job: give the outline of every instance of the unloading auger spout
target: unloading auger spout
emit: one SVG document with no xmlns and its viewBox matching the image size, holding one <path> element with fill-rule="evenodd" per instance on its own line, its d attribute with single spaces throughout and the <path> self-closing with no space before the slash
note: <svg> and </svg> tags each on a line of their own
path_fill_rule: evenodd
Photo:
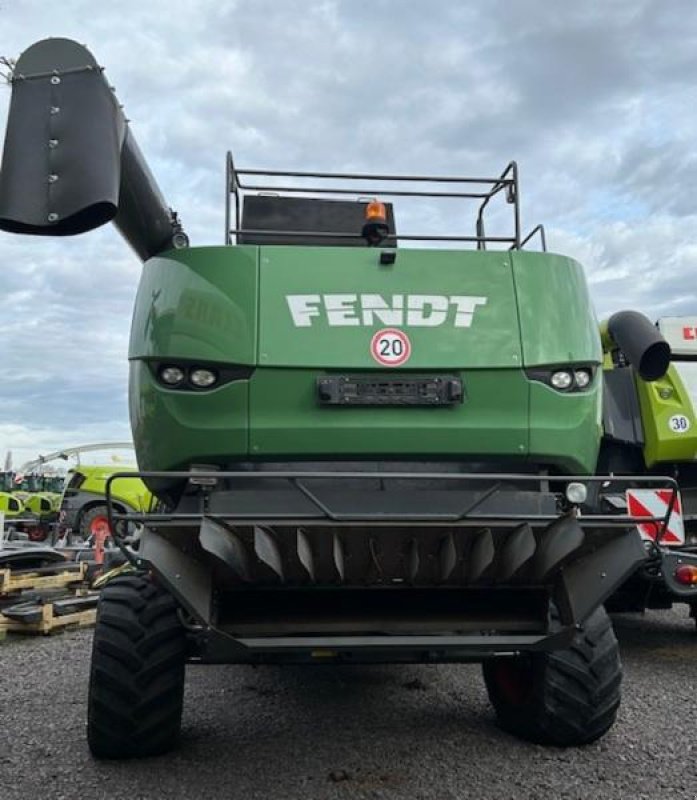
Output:
<svg viewBox="0 0 697 800">
<path fill-rule="evenodd" d="M 112 221 L 142 260 L 174 247 L 187 247 L 188 241 L 175 213 L 167 205 L 130 130 L 122 109 L 101 68 L 87 48 L 69 39 L 51 38 L 34 43 L 18 59 L 12 75 L 12 94 L 0 175 L 0 228 L 10 232 L 48 236 L 69 236 L 92 230 Z"/>
<path fill-rule="evenodd" d="M 601 323 L 601 336 L 604 352 L 611 352 L 619 347 L 627 360 L 636 370 L 644 381 L 654 381 L 664 376 L 670 364 L 671 348 L 658 329 L 641 313 L 634 311 L 620 311 L 612 315 L 605 321 Z"/>
</svg>

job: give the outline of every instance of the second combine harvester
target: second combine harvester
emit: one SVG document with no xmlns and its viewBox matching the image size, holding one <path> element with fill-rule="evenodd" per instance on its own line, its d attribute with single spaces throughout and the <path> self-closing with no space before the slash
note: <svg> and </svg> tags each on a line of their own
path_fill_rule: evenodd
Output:
<svg viewBox="0 0 697 800">
<path fill-rule="evenodd" d="M 570 257 L 523 250 L 516 166 L 491 179 L 303 173 L 237 169 L 228 155 L 225 243 L 215 247 L 192 247 L 145 164 L 114 94 L 89 50 L 67 39 L 49 39 L 31 46 L 17 62 L 0 179 L 0 227 L 11 232 L 51 236 L 80 234 L 113 220 L 144 263 L 130 339 L 130 411 L 140 475 L 161 502 L 157 513 L 142 516 L 145 527 L 137 549 L 119 542 L 138 572 L 115 579 L 104 588 L 95 632 L 89 693 L 88 740 L 98 757 L 144 756 L 165 751 L 175 744 L 180 728 L 186 662 L 279 663 L 482 662 L 488 691 L 502 727 L 533 741 L 569 746 L 594 740 L 611 727 L 619 705 L 621 668 L 616 640 L 602 603 L 646 558 L 632 520 L 589 503 L 601 438 L 601 343 L 582 269 Z M 365 196 L 477 200 L 479 211 L 474 235 L 397 234 L 392 205 Z M 668 348 L 651 326 L 632 315 L 615 319 L 613 333 L 635 367 L 648 379 L 659 377 L 667 366 Z M 493 198 L 510 203 L 513 232 L 488 237 L 483 214 Z M 645 485 L 676 489 L 672 481 L 653 477 Z"/>
</svg>

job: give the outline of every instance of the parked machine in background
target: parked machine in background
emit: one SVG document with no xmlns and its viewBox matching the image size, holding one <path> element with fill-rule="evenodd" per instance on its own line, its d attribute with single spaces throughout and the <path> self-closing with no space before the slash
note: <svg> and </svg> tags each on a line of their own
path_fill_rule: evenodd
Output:
<svg viewBox="0 0 697 800">
<path fill-rule="evenodd" d="M 24 512 L 24 505 L 21 498 L 14 491 L 14 486 L 13 473 L 9 471 L 0 472 L 0 511 L 4 516 L 6 522 L 13 520 L 22 516 Z"/>
<path fill-rule="evenodd" d="M 66 39 L 49 39 L 31 46 L 17 61 L 0 182 L 0 228 L 11 232 L 55 236 L 83 233 L 113 220 L 144 263 L 134 311 L 130 344 L 130 411 L 139 472 L 111 475 L 105 486 L 114 538 L 135 572 L 109 582 L 103 590 L 94 641 L 88 708 L 88 740 L 93 755 L 108 758 L 154 755 L 172 748 L 179 736 L 186 663 L 391 663 L 482 662 L 487 690 L 502 727 L 526 739 L 558 746 L 594 741 L 612 727 L 620 700 L 621 667 L 616 639 L 602 604 L 648 557 L 627 509 L 604 509 L 604 497 L 614 477 L 596 474 L 601 439 L 602 347 L 581 265 L 568 257 L 524 250 L 533 238 L 521 230 L 518 170 L 514 162 L 493 178 L 335 173 L 240 169 L 228 154 L 224 245 L 194 248 L 157 187 L 103 72 L 87 48 Z M 398 233 L 396 208 L 382 197 L 476 203 L 473 234 Z M 668 348 L 647 322 L 624 352 L 647 381 L 660 379 L 668 366 Z M 140 478 L 159 501 L 154 514 L 117 513 L 118 483 Z M 484 218 L 492 201 L 511 212 L 507 231 L 487 234 Z M 130 521 L 144 526 L 137 548 L 129 546 L 118 525 Z M 676 493 L 675 480 L 643 475 L 635 483 Z M 627 324 L 619 323 L 612 335 L 627 342 Z M 665 528 L 668 513 L 650 519 Z"/>
<path fill-rule="evenodd" d="M 131 442 L 107 442 L 73 446 L 41 456 L 24 463 L 16 470 L 7 469 L 0 474 L 0 505 L 15 506 L 19 503 L 19 508 L 6 516 L 15 530 L 26 534 L 31 541 L 55 541 L 59 533 L 64 533 L 66 528 L 76 522 L 76 533 L 88 536 L 80 527 L 84 514 L 80 504 L 73 502 L 65 506 L 66 476 L 47 466 L 56 461 L 66 461 L 72 458 L 79 460 L 84 454 L 114 450 L 133 450 Z M 99 481 L 99 476 L 115 470 L 124 464 L 116 463 L 110 468 L 105 466 L 91 474 L 89 496 L 86 500 L 87 511 L 92 509 L 101 502 L 104 506 L 104 480 Z M 135 504 L 127 506 L 133 510 L 145 510 L 136 499 L 137 490 L 130 492 L 127 488 L 125 496 Z M 66 514 L 69 518 L 65 524 Z"/>
<path fill-rule="evenodd" d="M 92 536 L 101 535 L 106 525 L 108 531 L 108 512 L 105 495 L 106 483 L 109 477 L 118 472 L 124 470 L 124 465 L 82 465 L 70 469 L 60 505 L 60 526 L 62 530 L 69 530 L 86 539 Z M 119 513 L 124 514 L 129 511 L 143 514 L 151 511 L 154 502 L 153 496 L 140 479 L 120 480 L 112 492 L 113 509 Z"/>
<path fill-rule="evenodd" d="M 621 611 L 642 611 L 648 608 L 668 608 L 676 602 L 689 603 L 692 617 L 697 617 L 697 606 L 692 589 L 697 583 L 697 574 L 690 570 L 688 560 L 697 550 L 697 317 L 672 317 L 660 319 L 656 325 L 657 335 L 664 337 L 671 349 L 670 365 L 664 375 L 653 381 L 646 381 L 629 362 L 625 353 L 607 330 L 612 327 L 612 319 L 603 325 L 605 398 L 604 407 L 604 436 L 598 471 L 632 475 L 671 475 L 677 482 L 680 490 L 669 525 L 664 530 L 650 522 L 640 523 L 639 530 L 650 557 L 640 570 L 631 577 L 609 601 L 608 608 Z M 647 489 L 629 485 L 623 494 L 609 493 L 606 501 L 636 516 L 652 517 L 666 509 L 672 498 L 659 488 Z M 684 583 L 666 580 L 664 558 L 654 546 L 657 542 L 671 553 L 669 568 L 674 570 L 685 566 L 681 573 Z"/>
</svg>

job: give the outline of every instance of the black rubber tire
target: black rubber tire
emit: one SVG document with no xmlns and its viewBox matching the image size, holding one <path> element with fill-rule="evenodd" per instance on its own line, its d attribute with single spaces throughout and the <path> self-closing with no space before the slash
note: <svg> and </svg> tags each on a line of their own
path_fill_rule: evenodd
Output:
<svg viewBox="0 0 697 800">
<path fill-rule="evenodd" d="M 127 575 L 114 579 L 105 586 L 100 597 L 93 643 L 89 688 L 87 734 L 90 751 L 96 758 L 117 759 L 153 756 L 165 753 L 174 747 L 178 741 L 181 725 L 185 673 L 186 643 L 185 631 L 180 622 L 175 599 L 145 575 Z"/>
<path fill-rule="evenodd" d="M 618 644 L 609 618 L 604 608 L 600 607 L 590 616 L 567 649 L 551 652 L 527 654 L 515 658 L 493 659 L 482 664 L 487 690 L 501 728 L 523 739 L 536 743 L 563 747 L 584 745 L 596 741 L 613 726 L 620 703 L 622 670 Z M 551 623 L 559 622 L 555 611 Z"/>
</svg>

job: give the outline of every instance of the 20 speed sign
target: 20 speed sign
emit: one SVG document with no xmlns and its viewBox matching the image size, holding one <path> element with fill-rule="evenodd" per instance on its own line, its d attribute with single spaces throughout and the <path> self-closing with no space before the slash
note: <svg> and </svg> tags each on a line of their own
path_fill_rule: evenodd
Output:
<svg viewBox="0 0 697 800">
<path fill-rule="evenodd" d="M 400 366 L 408 360 L 411 354 L 411 344 L 407 334 L 396 328 L 385 328 L 375 333 L 372 338 L 370 348 L 372 357 L 382 365 L 392 367 Z"/>
</svg>

